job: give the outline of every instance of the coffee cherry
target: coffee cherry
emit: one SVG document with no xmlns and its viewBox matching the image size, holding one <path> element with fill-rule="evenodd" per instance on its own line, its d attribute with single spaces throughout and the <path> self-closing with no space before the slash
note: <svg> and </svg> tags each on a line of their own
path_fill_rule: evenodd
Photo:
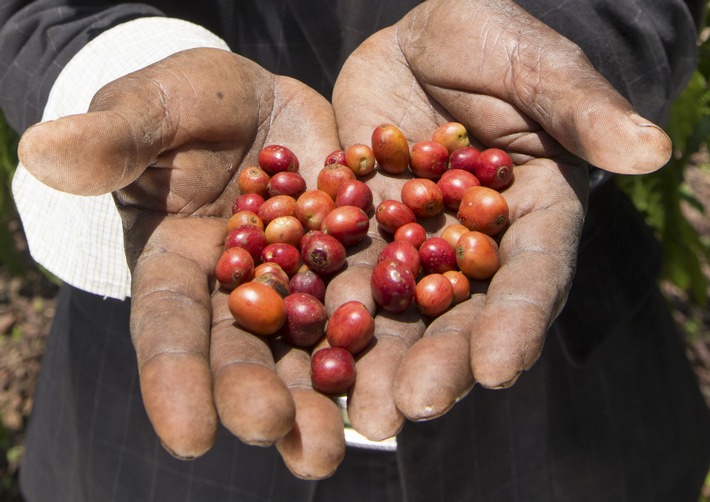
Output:
<svg viewBox="0 0 710 502">
<path fill-rule="evenodd" d="M 369 211 L 373 202 L 373 195 L 371 189 L 362 181 L 356 179 L 354 180 L 348 180 L 343 183 L 336 193 L 335 202 L 336 206 L 346 206 L 346 205 L 358 207 L 364 211 Z"/>
<path fill-rule="evenodd" d="M 332 210 L 336 208 L 336 204 L 332 198 L 325 192 L 321 190 L 307 190 L 297 199 L 296 212 L 296 216 L 306 230 L 320 230 L 322 223 L 325 218 Z"/>
<path fill-rule="evenodd" d="M 449 280 L 453 289 L 453 298 L 452 305 L 455 305 L 469 299 L 471 295 L 471 286 L 468 278 L 460 270 L 452 270 L 443 273 L 443 276 Z"/>
<path fill-rule="evenodd" d="M 232 215 L 227 221 L 226 230 L 229 231 L 239 226 L 244 225 L 252 225 L 257 227 L 262 230 L 264 229 L 264 225 L 258 215 L 251 211 L 247 210 L 240 210 Z"/>
<path fill-rule="evenodd" d="M 301 222 L 294 216 L 280 216 L 269 222 L 264 231 L 268 243 L 286 243 L 298 247 L 305 232 Z"/>
<path fill-rule="evenodd" d="M 345 181 L 356 179 L 356 175 L 348 166 L 340 164 L 330 164 L 323 167 L 319 172 L 317 178 L 317 189 L 326 192 L 334 202 L 339 189 Z"/>
<path fill-rule="evenodd" d="M 324 162 L 324 166 L 332 164 L 339 164 L 346 165 L 346 155 L 344 150 L 339 149 L 332 152 L 325 158 Z"/>
<path fill-rule="evenodd" d="M 331 211 L 323 221 L 321 228 L 321 232 L 336 238 L 347 248 L 351 247 L 361 242 L 367 235 L 369 228 L 369 219 L 366 213 L 361 209 L 355 206 L 340 206 Z"/>
<path fill-rule="evenodd" d="M 355 383 L 356 371 L 355 362 L 352 354 L 345 349 L 338 347 L 328 347 L 317 350 L 312 356 L 311 361 L 311 380 L 314 389 L 325 394 L 332 395 L 344 394 Z"/>
<path fill-rule="evenodd" d="M 497 271 L 500 267 L 500 262 L 498 246 L 494 239 L 483 233 L 475 231 L 471 231 L 462 235 L 459 240 L 455 250 L 457 266 L 468 277 L 481 280 L 490 279 Z"/>
<path fill-rule="evenodd" d="M 444 146 L 447 150 L 450 153 L 459 148 L 469 146 L 470 142 L 467 130 L 466 130 L 465 126 L 457 122 L 448 122 L 436 128 L 432 134 L 432 140 Z"/>
<path fill-rule="evenodd" d="M 241 194 L 247 194 L 252 193 L 257 194 L 264 198 L 268 197 L 267 188 L 270 178 L 269 174 L 257 166 L 252 166 L 246 168 L 239 172 L 237 183 Z"/>
<path fill-rule="evenodd" d="M 434 273 L 425 276 L 418 282 L 415 288 L 414 299 L 417 308 L 421 313 L 430 317 L 437 317 L 448 309 L 453 302 L 454 292 L 450 281 L 443 274 Z"/>
<path fill-rule="evenodd" d="M 294 293 L 298 292 L 310 294 L 322 302 L 324 303 L 326 286 L 325 283 L 321 277 L 310 269 L 301 269 L 290 279 L 289 284 L 291 292 Z"/>
<path fill-rule="evenodd" d="M 476 230 L 484 233 L 488 235 L 495 235 L 499 233 L 504 229 L 508 222 L 509 214 L 509 208 L 506 200 L 500 193 L 493 189 L 482 186 L 475 186 L 466 190 L 463 195 L 457 214 L 459 221 L 470 230 Z"/>
<path fill-rule="evenodd" d="M 284 325 L 279 332 L 284 340 L 296 346 L 303 347 L 310 347 L 316 344 L 325 334 L 325 329 L 327 321 L 327 314 L 324 304 L 313 296 L 305 293 L 293 292 L 284 298 L 284 303 L 286 318 Z"/>
<path fill-rule="evenodd" d="M 371 277 L 371 293 L 376 303 L 389 312 L 398 313 L 405 311 L 412 302 L 416 285 L 415 278 L 410 269 L 404 263 L 394 260 L 387 260 L 378 263 L 373 270 Z"/>
<path fill-rule="evenodd" d="M 472 173 L 479 179 L 481 185 L 498 190 L 504 189 L 512 182 L 513 174 L 513 164 L 511 159 L 505 151 L 495 148 L 490 148 L 481 151 L 474 164 Z"/>
<path fill-rule="evenodd" d="M 262 250 L 261 257 L 261 262 L 272 262 L 278 264 L 286 273 L 290 277 L 296 274 L 302 263 L 301 255 L 298 248 L 292 244 L 277 242 L 269 244 Z"/>
<path fill-rule="evenodd" d="M 392 199 L 388 199 L 381 202 L 377 207 L 375 211 L 375 218 L 381 230 L 392 235 L 400 227 L 408 223 L 416 222 L 416 217 L 412 210 L 400 201 Z"/>
<path fill-rule="evenodd" d="M 346 256 L 346 250 L 343 244 L 334 237 L 323 233 L 319 231 L 309 231 L 302 240 L 301 247 L 301 254 L 303 261 L 308 267 L 316 273 L 323 276 L 329 276 L 340 270 L 345 264 Z"/>
<path fill-rule="evenodd" d="M 298 172 L 284 171 L 282 172 L 278 172 L 271 177 L 267 186 L 267 193 L 269 197 L 273 197 L 277 195 L 287 195 L 297 199 L 306 189 L 306 181 Z"/>
<path fill-rule="evenodd" d="M 412 210 L 416 217 L 421 218 L 427 218 L 435 216 L 441 213 L 444 207 L 443 202 L 443 195 L 441 190 L 435 182 L 429 179 L 423 178 L 416 178 L 406 181 L 401 189 L 401 201 Z"/>
<path fill-rule="evenodd" d="M 416 222 L 412 222 L 401 226 L 394 232 L 394 241 L 404 240 L 408 242 L 418 249 L 427 238 L 427 234 L 425 228 L 420 224 Z"/>
<path fill-rule="evenodd" d="M 231 292 L 228 299 L 228 307 L 238 325 L 252 333 L 263 336 L 272 334 L 279 330 L 285 321 L 285 311 L 283 299 L 275 290 L 266 285 L 251 281 L 240 285 Z"/>
<path fill-rule="evenodd" d="M 418 276 L 420 269 L 420 259 L 418 249 L 413 246 L 410 242 L 402 240 L 396 240 L 383 247 L 378 256 L 378 263 L 383 261 L 394 260 L 401 262 L 407 266 L 411 270 L 414 277 Z"/>
<path fill-rule="evenodd" d="M 425 274 L 437 273 L 442 274 L 447 271 L 456 269 L 456 256 L 454 251 L 447 241 L 439 237 L 429 237 L 422 245 L 419 249 L 420 263 Z"/>
<path fill-rule="evenodd" d="M 254 271 L 254 278 L 258 278 L 260 275 L 267 274 L 273 274 L 277 276 L 277 278 L 283 282 L 289 282 L 289 276 L 278 263 L 266 261 L 255 266 Z"/>
<path fill-rule="evenodd" d="M 244 210 L 250 211 L 257 214 L 259 208 L 265 199 L 260 195 L 256 193 L 243 193 L 236 198 L 232 208 L 232 212 L 233 214 L 238 212 Z"/>
<path fill-rule="evenodd" d="M 225 248 L 236 247 L 240 247 L 246 249 L 257 264 L 261 259 L 261 253 L 264 248 L 268 244 L 263 230 L 256 226 L 247 224 L 248 225 L 241 225 L 227 232 L 224 241 Z"/>
<path fill-rule="evenodd" d="M 371 140 L 373 153 L 377 163 L 381 169 L 387 173 L 396 175 L 404 173 L 409 166 L 410 158 L 410 151 L 408 142 L 402 131 L 392 124 L 382 124 L 374 129 Z"/>
<path fill-rule="evenodd" d="M 453 223 L 445 228 L 440 237 L 447 241 L 452 248 L 455 249 L 458 243 L 459 237 L 470 230 L 462 224 L 458 223 Z"/>
<path fill-rule="evenodd" d="M 341 305 L 333 312 L 328 321 L 326 331 L 326 336 L 330 346 L 343 348 L 356 355 L 368 346 L 374 335 L 375 329 L 375 321 L 363 303 L 359 301 L 348 301 Z"/>
<path fill-rule="evenodd" d="M 273 272 L 263 272 L 253 278 L 251 282 L 254 283 L 258 283 L 267 286 L 275 291 L 282 298 L 287 297 L 290 293 L 288 278 L 284 279 L 281 273 Z"/>
<path fill-rule="evenodd" d="M 266 225 L 274 219 L 283 216 L 295 216 L 297 207 L 296 200 L 292 197 L 285 195 L 279 195 L 269 198 L 261 205 L 257 213 L 265 225 Z"/>
<path fill-rule="evenodd" d="M 448 169 L 437 182 L 437 185 L 441 191 L 445 208 L 454 211 L 458 210 L 464 192 L 469 188 L 473 186 L 478 186 L 481 184 L 477 178 L 469 172 L 461 169 Z"/>
<path fill-rule="evenodd" d="M 470 146 L 466 146 L 457 149 L 450 153 L 448 163 L 449 170 L 460 169 L 474 174 L 475 164 L 480 152 L 477 148 Z"/>
<path fill-rule="evenodd" d="M 258 156 L 258 166 L 272 177 L 275 173 L 287 171 L 296 172 L 299 170 L 299 162 L 297 157 L 291 150 L 284 146 L 280 145 L 268 145 L 261 150 Z"/>
<path fill-rule="evenodd" d="M 414 144 L 411 149 L 410 168 L 416 177 L 438 180 L 448 167 L 449 152 L 444 146 L 434 141 L 421 141 Z"/>
<path fill-rule="evenodd" d="M 238 247 L 232 247 L 224 250 L 215 267 L 215 277 L 223 288 L 230 290 L 245 282 L 251 280 L 254 272 L 254 261 L 249 252 L 242 248 Z"/>
<path fill-rule="evenodd" d="M 356 176 L 365 176 L 371 173 L 374 169 L 376 160 L 373 151 L 369 146 L 362 144 L 353 144 L 346 149 L 346 160 L 345 164 L 351 169 Z"/>
</svg>

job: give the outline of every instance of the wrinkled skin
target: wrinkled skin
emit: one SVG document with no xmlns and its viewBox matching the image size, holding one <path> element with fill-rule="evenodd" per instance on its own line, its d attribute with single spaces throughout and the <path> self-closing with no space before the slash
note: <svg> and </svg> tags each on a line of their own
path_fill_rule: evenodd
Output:
<svg viewBox="0 0 710 502">
<path fill-rule="evenodd" d="M 153 426 L 167 449 L 179 458 L 196 458 L 212 446 L 219 421 L 247 444 L 275 445 L 295 475 L 312 479 L 330 476 L 344 456 L 344 441 L 338 408 L 310 388 L 307 351 L 273 345 L 236 327 L 227 308 L 226 295 L 217 288 L 212 272 L 220 253 L 225 223 L 236 195 L 235 178 L 239 169 L 255 163 L 259 150 L 267 144 L 284 143 L 296 152 L 310 187 L 326 155 L 342 145 L 368 141 L 373 128 L 383 122 L 397 123 L 411 141 L 427 138 L 437 125 L 453 118 L 467 125 L 478 144 L 508 149 L 517 165 L 514 185 L 504 193 L 511 207 L 511 225 L 501 243 L 502 267 L 490 285 L 480 285 L 473 297 L 427 326 L 413 310 L 398 316 L 379 314 L 376 318 L 377 344 L 358 361 L 358 379 L 350 398 L 350 417 L 357 430 L 376 440 L 396 434 L 406 417 L 419 421 L 442 415 L 477 382 L 487 387 L 507 387 L 540 356 L 547 328 L 563 306 L 573 275 L 587 192 L 585 160 L 611 171 L 645 173 L 664 165 L 671 147 L 662 131 L 633 114 L 631 107 L 597 74 L 578 49 L 508 2 L 481 2 L 465 7 L 451 1 L 429 1 L 418 7 L 396 25 L 371 37 L 347 62 L 336 84 L 332 108 L 323 98 L 292 79 L 275 76 L 236 55 L 209 49 L 187 50 L 112 83 L 97 93 L 88 113 L 34 126 L 22 138 L 19 152 L 22 163 L 42 181 L 60 190 L 85 195 L 113 192 L 124 223 L 126 250 L 133 280 L 131 324 L 144 402 Z M 348 298 L 369 298 L 369 274 L 382 240 L 372 224 L 370 247 L 351 255 L 348 268 L 328 288 L 326 300 L 329 313 Z M 401 180 L 380 174 L 368 180 L 378 199 L 398 197 Z M 443 218 L 427 223 L 432 234 L 440 231 L 448 220 Z M 371 79 L 374 68 L 384 70 Z"/>
<path fill-rule="evenodd" d="M 411 143 L 430 138 L 435 127 L 451 119 L 464 123 L 478 147 L 498 147 L 510 152 L 516 165 L 514 184 L 503 193 L 511 209 L 510 225 L 500 244 L 502 266 L 489 285 L 474 284 L 474 297 L 439 317 L 427 327 L 422 321 L 402 322 L 378 316 L 378 344 L 358 361 L 358 378 L 349 399 L 349 416 L 354 427 L 369 438 L 380 439 L 396 434 L 405 419 L 428 420 L 446 412 L 477 383 L 489 388 L 507 388 L 539 358 L 547 330 L 563 306 L 572 281 L 588 190 L 586 161 L 606 169 L 631 174 L 651 171 L 665 164 L 670 154 L 670 141 L 660 129 L 635 116 L 630 104 L 596 73 L 580 49 L 507 1 L 463 3 L 449 0 L 423 3 L 395 26 L 373 35 L 349 58 L 336 83 L 333 100 L 342 145 L 366 141 L 379 123 L 398 124 Z M 369 250 L 351 258 L 352 267 L 338 279 L 344 284 L 365 283 L 352 277 L 369 275 L 376 255 Z M 377 175 L 369 183 L 375 194 L 375 202 L 399 196 L 404 179 Z M 367 291 L 332 286 L 331 301 L 362 297 Z M 427 230 L 436 235 L 456 219 L 450 215 L 427 222 Z M 388 69 L 363 83 L 361 76 L 384 67 Z M 383 245 L 382 236 L 372 227 L 373 243 Z"/>
<path fill-rule="evenodd" d="M 342 458 L 344 443 L 339 410 L 310 388 L 301 352 L 280 352 L 278 369 L 268 341 L 237 328 L 227 306 L 227 294 L 218 288 L 212 272 L 222 249 L 227 219 L 237 193 L 236 178 L 240 169 L 255 164 L 260 149 L 269 144 L 287 144 L 298 152 L 304 178 L 313 186 L 322 159 L 339 146 L 332 108 L 320 95 L 292 79 L 274 76 L 248 60 L 221 50 L 198 49 L 174 55 L 145 69 L 111 83 L 97 93 L 87 114 L 69 117 L 30 129 L 24 136 L 19 150 L 23 163 L 44 182 L 59 189 L 84 195 L 114 192 L 124 226 L 127 257 L 132 273 L 131 333 L 137 355 L 143 399 L 152 424 L 167 449 L 178 458 L 198 458 L 212 446 L 219 421 L 243 441 L 267 446 L 286 439 L 296 423 L 296 413 L 323 417 L 323 445 L 316 458 L 285 453 L 285 459 L 299 476 L 320 478 L 331 474 Z"/>
</svg>

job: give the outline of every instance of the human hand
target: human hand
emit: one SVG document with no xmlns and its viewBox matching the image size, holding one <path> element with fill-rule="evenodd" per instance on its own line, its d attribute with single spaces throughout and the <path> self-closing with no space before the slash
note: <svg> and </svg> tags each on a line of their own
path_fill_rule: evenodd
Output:
<svg viewBox="0 0 710 502">
<path fill-rule="evenodd" d="M 341 415 L 332 401 L 310 389 L 308 358 L 299 350 L 280 350 L 277 364 L 267 341 L 237 328 L 227 305 L 227 294 L 217 286 L 212 270 L 223 248 L 226 221 L 238 191 L 235 177 L 242 167 L 254 165 L 262 146 L 276 143 L 290 146 L 299 156 L 302 174 L 310 186 L 315 186 L 316 169 L 328 153 L 339 147 L 331 106 L 320 95 L 291 79 L 274 76 L 255 64 L 229 52 L 211 49 L 197 49 L 177 54 L 105 86 L 94 96 L 89 112 L 34 126 L 23 136 L 19 150 L 21 161 L 33 175 L 54 188 L 83 196 L 113 192 L 123 222 L 128 263 L 132 273 L 131 335 L 136 349 L 142 395 L 149 418 L 166 449 L 179 458 L 197 458 L 212 446 L 219 421 L 247 444 L 276 445 L 290 469 L 303 478 L 318 478 L 330 475 L 345 454 Z"/>
<path fill-rule="evenodd" d="M 442 415 L 477 382 L 488 388 L 507 387 L 535 363 L 542 349 L 547 330 L 564 305 L 573 278 L 588 189 L 585 161 L 609 171 L 633 174 L 659 169 L 670 157 L 670 140 L 658 127 L 636 115 L 632 107 L 593 68 L 580 49 L 509 1 L 456 2 L 452 0 L 432 0 L 419 5 L 397 24 L 372 36 L 348 59 L 336 83 L 333 100 L 342 145 L 368 142 L 373 129 L 381 123 L 397 124 L 411 142 L 428 139 L 437 126 L 452 119 L 464 124 L 478 145 L 508 150 L 516 164 L 514 184 L 503 193 L 511 209 L 510 224 L 500 243 L 501 269 L 484 289 L 426 326 L 411 310 L 405 317 L 377 316 L 377 344 L 358 361 L 358 378 L 349 397 L 349 417 L 355 429 L 374 440 L 396 434 L 405 419 L 423 420 Z M 350 285 L 362 284 L 362 289 L 345 289 L 336 301 L 367 295 L 365 278 L 370 273 L 377 253 L 372 249 L 351 258 L 351 266 L 337 280 Z M 369 182 L 377 200 L 399 197 L 404 180 L 379 173 Z M 452 219 L 442 217 L 428 223 L 431 233 L 440 232 Z M 371 237 L 382 246 L 382 238 L 374 231 Z"/>
</svg>

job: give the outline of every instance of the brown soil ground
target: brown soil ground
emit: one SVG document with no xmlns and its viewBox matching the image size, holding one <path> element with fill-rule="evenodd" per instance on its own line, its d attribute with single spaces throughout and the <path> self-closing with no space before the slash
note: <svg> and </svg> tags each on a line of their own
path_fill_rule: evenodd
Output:
<svg viewBox="0 0 710 502">
<path fill-rule="evenodd" d="M 28 265 L 27 273 L 20 277 L 11 277 L 0 263 L 0 502 L 17 502 L 21 500 L 17 488 L 17 474 L 22 456 L 23 433 L 32 407 L 34 387 L 43 354 L 43 348 L 55 307 L 57 286 L 32 264 L 26 255 L 22 257 Z M 686 294 L 665 282 L 662 289 L 673 306 L 677 321 L 684 329 L 688 357 L 697 374 L 700 385 L 710 407 L 710 310 L 701 308 L 690 303 Z M 710 209 L 710 170 L 689 169 L 687 180 L 695 195 L 706 207 Z M 705 215 L 686 207 L 686 215 L 704 237 L 710 240 L 710 219 Z M 21 227 L 17 223 L 15 231 L 21 250 L 23 244 Z M 710 282 L 710 267 L 706 264 L 705 273 Z M 706 495 L 710 498 L 710 485 Z"/>
</svg>

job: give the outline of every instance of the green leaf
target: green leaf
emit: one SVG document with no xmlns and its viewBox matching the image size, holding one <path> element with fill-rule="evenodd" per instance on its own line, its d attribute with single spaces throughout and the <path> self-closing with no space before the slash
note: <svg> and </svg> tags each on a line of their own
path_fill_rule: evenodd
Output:
<svg viewBox="0 0 710 502">
<path fill-rule="evenodd" d="M 673 141 L 675 152 L 684 152 L 686 149 L 686 144 L 688 140 L 692 136 L 702 117 L 708 114 L 708 103 L 710 99 L 709 91 L 707 87 L 707 79 L 698 71 L 696 71 L 685 89 L 672 105 L 670 115 L 665 129 Z"/>
<path fill-rule="evenodd" d="M 0 221 L 0 263 L 4 265 L 9 273 L 13 275 L 21 275 L 25 273 L 25 267 L 22 262 L 19 252 L 16 247 L 14 237 L 11 232 L 6 221 L 4 217 Z"/>
</svg>

